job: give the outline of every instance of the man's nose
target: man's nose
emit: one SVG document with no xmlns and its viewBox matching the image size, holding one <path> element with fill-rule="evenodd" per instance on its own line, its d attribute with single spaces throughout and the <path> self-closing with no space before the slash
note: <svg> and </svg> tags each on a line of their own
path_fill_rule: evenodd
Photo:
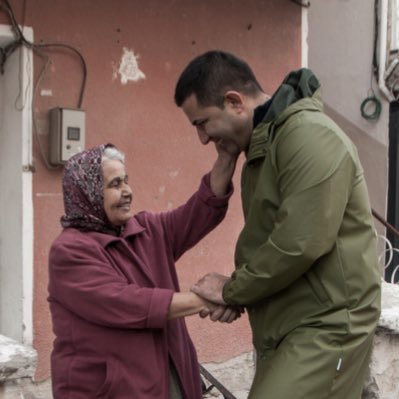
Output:
<svg viewBox="0 0 399 399">
<path fill-rule="evenodd" d="M 198 127 L 197 131 L 200 142 L 204 145 L 205 145 L 210 141 L 210 137 L 207 135 L 205 131 L 199 128 Z"/>
</svg>

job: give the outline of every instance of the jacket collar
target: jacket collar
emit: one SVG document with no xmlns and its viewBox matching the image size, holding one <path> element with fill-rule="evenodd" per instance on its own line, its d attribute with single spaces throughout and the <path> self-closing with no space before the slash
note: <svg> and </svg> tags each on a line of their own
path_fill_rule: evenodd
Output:
<svg viewBox="0 0 399 399">
<path fill-rule="evenodd" d="M 141 233 L 146 230 L 136 219 L 137 218 L 133 217 L 127 223 L 123 232 L 121 236 L 115 236 L 110 234 L 106 234 L 95 232 L 90 232 L 91 235 L 95 237 L 95 238 L 104 248 L 113 242 L 121 241 L 122 238 L 126 238 Z"/>
<path fill-rule="evenodd" d="M 136 235 L 145 231 L 146 229 L 145 227 L 140 224 L 136 218 L 135 216 L 128 221 L 122 234 L 122 237 L 126 238 L 133 235 Z"/>
<path fill-rule="evenodd" d="M 247 153 L 246 152 L 247 163 L 251 164 L 257 160 L 265 157 L 268 149 L 270 145 L 269 136 L 270 136 L 270 132 L 268 128 L 268 124 L 261 122 L 256 127 L 253 132 Z"/>
</svg>

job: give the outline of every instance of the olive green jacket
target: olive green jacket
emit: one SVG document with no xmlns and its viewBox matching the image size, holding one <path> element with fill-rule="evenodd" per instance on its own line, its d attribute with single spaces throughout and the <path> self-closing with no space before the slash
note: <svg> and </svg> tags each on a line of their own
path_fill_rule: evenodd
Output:
<svg viewBox="0 0 399 399">
<path fill-rule="evenodd" d="M 349 342 L 353 338 L 370 335 L 376 327 L 380 311 L 380 275 L 376 251 L 376 236 L 364 177 L 355 146 L 336 124 L 323 113 L 318 80 L 309 69 L 301 69 L 290 74 L 272 97 L 270 106 L 262 122 L 255 127 L 242 172 L 242 199 L 245 223 L 237 243 L 235 257 L 236 268 L 231 280 L 224 286 L 223 297 L 227 303 L 247 306 L 256 350 L 261 352 L 274 347 L 293 329 L 306 326 L 334 330 L 339 329 Z"/>
</svg>

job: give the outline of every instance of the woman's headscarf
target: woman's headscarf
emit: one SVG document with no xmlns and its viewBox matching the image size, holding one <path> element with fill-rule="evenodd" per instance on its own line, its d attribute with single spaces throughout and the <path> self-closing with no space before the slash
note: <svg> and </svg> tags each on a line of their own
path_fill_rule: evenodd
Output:
<svg viewBox="0 0 399 399">
<path fill-rule="evenodd" d="M 73 227 L 85 231 L 96 231 L 111 234 L 118 234 L 120 228 L 110 225 L 104 209 L 104 195 L 103 193 L 104 185 L 102 169 L 102 156 L 106 147 L 115 147 L 111 144 L 97 146 L 74 155 L 67 162 L 64 168 L 63 183 L 63 192 L 65 215 L 61 217 L 61 225 L 64 227 Z"/>
</svg>

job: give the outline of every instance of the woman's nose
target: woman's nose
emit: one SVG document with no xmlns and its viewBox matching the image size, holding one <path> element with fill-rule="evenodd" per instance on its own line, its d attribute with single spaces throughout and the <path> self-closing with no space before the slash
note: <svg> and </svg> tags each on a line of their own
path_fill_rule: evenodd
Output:
<svg viewBox="0 0 399 399">
<path fill-rule="evenodd" d="M 123 189 L 123 194 L 126 195 L 130 195 L 132 194 L 132 190 L 130 186 L 128 185 L 130 184 L 125 183 Z"/>
</svg>

